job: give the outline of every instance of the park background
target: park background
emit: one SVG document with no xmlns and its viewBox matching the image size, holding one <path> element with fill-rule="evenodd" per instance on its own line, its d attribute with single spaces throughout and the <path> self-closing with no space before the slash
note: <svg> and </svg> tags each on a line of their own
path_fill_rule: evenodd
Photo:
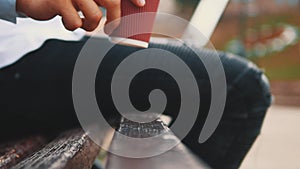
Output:
<svg viewBox="0 0 300 169">
<path fill-rule="evenodd" d="M 260 135 L 251 149 L 243 163 L 240 169 L 300 169 L 300 163 L 299 159 L 300 155 L 300 58 L 300 0 L 231 0 L 228 5 L 211 39 L 212 43 L 217 50 L 226 51 L 233 53 L 253 61 L 264 71 L 270 81 L 271 89 L 273 96 L 273 104 L 268 112 Z M 198 3 L 198 0 L 161 0 L 160 11 L 170 13 L 189 20 L 194 10 Z"/>
</svg>

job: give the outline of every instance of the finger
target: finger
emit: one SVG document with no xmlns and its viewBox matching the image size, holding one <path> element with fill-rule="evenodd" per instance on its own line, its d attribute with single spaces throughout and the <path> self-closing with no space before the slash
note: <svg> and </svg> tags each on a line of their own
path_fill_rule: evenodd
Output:
<svg viewBox="0 0 300 169">
<path fill-rule="evenodd" d="M 119 26 L 120 22 L 120 21 L 121 20 L 117 19 L 115 20 L 114 20 L 110 22 L 107 20 L 104 27 L 104 32 L 109 35 Z"/>
<path fill-rule="evenodd" d="M 63 8 L 61 8 L 59 12 L 62 17 L 62 21 L 66 29 L 73 31 L 74 30 L 81 27 L 82 25 L 82 21 L 76 10 L 73 6 L 71 2 L 67 2 L 67 4 L 65 4 Z"/>
<path fill-rule="evenodd" d="M 106 8 L 107 13 L 107 17 L 106 26 L 104 28 L 105 33 L 109 34 L 118 26 L 120 22 L 121 12 L 121 0 L 96 0 L 97 3 L 105 8 Z"/>
<path fill-rule="evenodd" d="M 83 14 L 85 18 L 83 19 L 83 23 L 82 28 L 88 31 L 93 31 L 98 25 L 102 17 L 102 13 L 99 8 L 97 4 L 92 0 L 76 0 L 75 2 L 76 4 Z"/>
<path fill-rule="evenodd" d="M 133 4 L 137 5 L 135 6 L 143 7 L 146 3 L 146 1 L 144 0 L 131 0 Z"/>
</svg>

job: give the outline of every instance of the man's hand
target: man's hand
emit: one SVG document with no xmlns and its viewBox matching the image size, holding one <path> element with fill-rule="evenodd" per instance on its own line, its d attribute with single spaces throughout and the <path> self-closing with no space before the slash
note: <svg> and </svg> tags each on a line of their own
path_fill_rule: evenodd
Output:
<svg viewBox="0 0 300 169">
<path fill-rule="evenodd" d="M 16 5 L 16 11 L 23 13 L 29 17 L 39 20 L 48 20 L 58 15 L 62 16 L 63 23 L 66 29 L 70 30 L 74 30 L 78 28 L 82 28 L 88 31 L 94 30 L 98 25 L 102 17 L 102 13 L 98 6 L 101 6 L 107 9 L 107 23 L 108 23 L 116 19 L 120 18 L 121 14 L 120 0 L 17 0 Z M 135 5 L 141 7 L 145 5 L 145 0 L 131 0 Z M 80 19 L 80 17 L 77 11 L 81 11 L 85 17 Z"/>
</svg>

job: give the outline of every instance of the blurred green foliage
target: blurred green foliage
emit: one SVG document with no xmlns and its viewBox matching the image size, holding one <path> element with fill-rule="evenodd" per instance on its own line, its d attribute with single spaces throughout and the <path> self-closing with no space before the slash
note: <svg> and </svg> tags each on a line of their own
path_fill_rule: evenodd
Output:
<svg viewBox="0 0 300 169">
<path fill-rule="evenodd" d="M 299 65 L 294 65 L 296 66 L 289 66 L 280 68 L 270 69 L 265 69 L 265 72 L 269 79 L 274 80 L 295 80 L 300 79 L 300 69 Z"/>
</svg>

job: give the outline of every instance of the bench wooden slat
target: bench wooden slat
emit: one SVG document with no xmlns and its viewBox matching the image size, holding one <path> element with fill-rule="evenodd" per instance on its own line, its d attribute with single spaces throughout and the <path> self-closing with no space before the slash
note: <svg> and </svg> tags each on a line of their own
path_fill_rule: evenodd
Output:
<svg viewBox="0 0 300 169">
<path fill-rule="evenodd" d="M 32 136 L 16 141 L 12 141 L 8 143 L 2 143 L 0 146 L 0 169 L 6 169 L 11 167 L 22 160 L 23 159 L 27 156 L 31 154 L 41 148 L 46 143 L 46 139 L 42 136 Z"/>
<path fill-rule="evenodd" d="M 105 169 L 131 169 L 135 168 L 142 169 L 186 169 L 184 168 L 193 169 L 208 169 L 209 167 L 203 162 L 195 156 L 181 143 L 170 150 L 160 155 L 148 158 L 127 158 L 119 156 L 109 153 L 107 163 Z M 162 121 L 158 120 L 148 123 L 144 124 L 138 123 L 123 119 L 118 130 L 118 131 L 124 135 L 136 138 L 144 138 L 153 136 L 164 133 L 164 138 L 168 138 L 168 140 L 163 139 L 158 141 L 161 143 L 168 141 L 179 141 L 177 137 L 166 127 Z M 151 146 L 146 141 L 140 145 L 130 145 L 130 142 L 127 146 L 125 142 L 121 142 L 125 140 L 120 139 L 121 136 L 115 134 L 111 144 L 111 149 L 115 150 L 130 151 L 145 151 L 145 152 L 149 151 Z M 163 144 L 159 145 L 158 143 L 158 149 L 162 148 Z"/>
<path fill-rule="evenodd" d="M 165 153 L 161 155 L 149 158 L 143 158 L 139 159 L 133 158 L 126 158 L 118 156 L 111 154 L 110 155 L 106 168 L 107 169 L 134 169 L 132 168 L 141 169 L 209 169 L 209 167 L 198 159 L 181 143 L 179 145 Z"/>
<path fill-rule="evenodd" d="M 87 134 L 80 129 L 73 129 L 75 130 L 68 131 L 60 135 L 58 138 L 51 142 L 42 149 L 36 152 L 32 155 L 19 163 L 12 169 L 46 169 L 44 168 L 51 169 L 90 169 L 98 153 L 99 153 L 100 147 L 96 145 L 93 141 L 91 141 Z"/>
<path fill-rule="evenodd" d="M 158 119 L 149 123 L 138 123 L 130 121 L 131 120 L 122 119 L 117 132 L 124 134 L 120 135 L 113 131 L 109 132 L 109 136 L 104 138 L 103 142 L 107 141 L 107 147 L 111 150 L 121 150 L 124 152 L 135 150 L 135 152 L 155 152 L 158 150 L 168 147 L 169 143 L 178 143 L 176 146 L 166 152 L 152 157 L 144 158 L 128 158 L 115 155 L 108 152 L 105 153 L 106 159 L 103 160 L 106 169 L 132 169 L 136 168 L 141 169 L 167 169 L 171 168 L 178 169 L 186 168 L 191 169 L 208 169 L 209 167 L 203 162 L 195 156 L 188 150 L 162 121 Z M 100 147 L 92 141 L 82 129 L 75 129 L 63 133 L 44 147 L 35 152 L 20 162 L 11 160 L 10 165 L 5 164 L 2 160 L 0 164 L 8 168 L 15 164 L 17 164 L 11 168 L 14 169 L 90 169 L 100 151 Z M 121 137 L 127 136 L 135 138 L 153 138 L 151 137 L 156 136 L 163 133 L 163 137 L 156 137 L 159 139 L 155 139 L 155 146 L 147 139 L 144 140 L 138 144 L 124 141 Z M 6 153 L 6 158 L 2 155 L 2 159 L 7 159 L 12 156 L 16 157 L 19 153 L 12 152 L 10 153 Z M 28 148 L 31 152 L 35 150 L 29 146 Z M 16 147 L 6 150 L 19 149 L 20 147 Z M 28 146 L 28 143 L 24 143 L 24 146 Z M 24 153 L 24 157 L 29 154 Z M 2 152 L 0 148 L 0 156 Z M 25 148 L 20 149 L 25 150 Z"/>
</svg>

